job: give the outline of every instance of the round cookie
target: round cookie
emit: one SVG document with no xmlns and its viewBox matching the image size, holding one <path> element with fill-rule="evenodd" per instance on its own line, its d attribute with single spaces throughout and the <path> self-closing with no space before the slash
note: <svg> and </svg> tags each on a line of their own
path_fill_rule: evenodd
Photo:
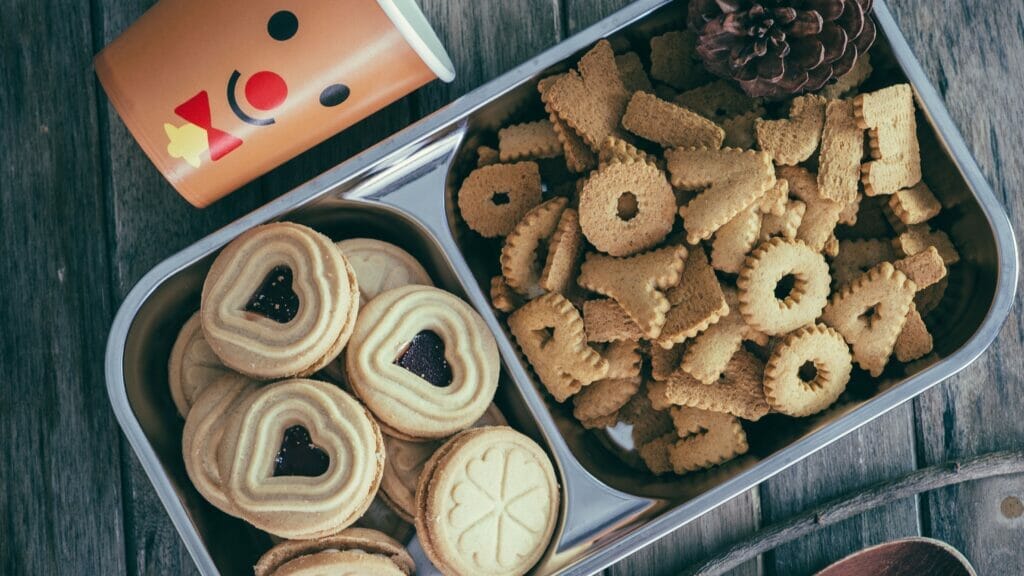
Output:
<svg viewBox="0 0 1024 576">
<path fill-rule="evenodd" d="M 365 305 L 380 293 L 389 290 L 412 284 L 419 285 L 434 286 L 430 276 L 423 266 L 410 254 L 394 244 L 370 238 L 356 238 L 338 242 L 337 246 L 345 256 L 355 272 L 361 297 L 360 306 Z"/>
<path fill-rule="evenodd" d="M 201 311 L 203 332 L 209 345 L 225 365 L 239 372 L 261 379 L 271 379 L 312 374 L 334 360 L 348 341 L 358 313 L 359 293 L 355 274 L 344 256 L 329 238 L 307 227 L 293 223 L 279 222 L 253 228 L 231 242 L 214 261 L 203 287 Z"/>
<path fill-rule="evenodd" d="M 204 388 L 222 376 L 231 372 L 223 364 L 206 341 L 202 331 L 200 313 L 196 312 L 182 327 L 174 344 L 168 364 L 168 379 L 171 396 L 179 414 L 185 418 L 195 400 Z"/>
<path fill-rule="evenodd" d="M 472 307 L 452 294 L 433 287 L 411 285 L 381 293 L 361 312 L 346 353 L 345 362 L 349 386 L 374 414 L 389 435 L 422 440 L 442 438 L 469 427 L 483 415 L 495 395 L 500 367 L 496 342 L 484 321 Z"/>
<path fill-rule="evenodd" d="M 544 451 L 528 437 L 507 427 L 489 427 L 465 431 L 451 439 L 432 456 L 425 467 L 418 486 L 416 526 L 425 554 L 445 574 L 484 574 L 499 576 L 524 574 L 540 560 L 549 545 L 559 513 L 559 490 L 553 465 Z"/>
<path fill-rule="evenodd" d="M 292 379 L 262 387 L 233 412 L 225 428 L 218 461 L 225 492 L 240 517 L 261 530 L 286 539 L 312 539 L 336 533 L 350 525 L 366 511 L 379 487 L 385 455 L 381 433 L 368 411 L 355 399 L 334 385 L 312 380 Z"/>
<path fill-rule="evenodd" d="M 281 567 L 298 558 L 313 555 L 326 551 L 359 551 L 388 559 L 404 574 L 411 574 L 415 572 L 415 565 L 414 561 L 402 544 L 390 536 L 377 530 L 365 528 L 348 528 L 335 535 L 313 540 L 288 540 L 280 542 L 263 554 L 254 568 L 254 576 L 272 576 Z"/>
<path fill-rule="evenodd" d="M 442 441 L 424 442 L 414 442 L 385 435 L 384 439 L 387 452 L 387 456 L 379 494 L 384 502 L 409 523 L 413 523 L 416 511 L 415 500 L 416 489 L 423 467 L 434 451 L 442 445 Z M 506 420 L 497 407 L 492 403 L 484 415 L 473 427 L 507 425 Z"/>
<path fill-rule="evenodd" d="M 225 493 L 218 459 L 225 428 L 226 416 L 239 407 L 258 389 L 258 383 L 242 375 L 229 372 L 207 387 L 197 398 L 186 420 L 182 436 L 182 453 L 187 474 L 198 492 L 209 502 L 226 513 L 237 516 L 234 506 Z"/>
<path fill-rule="evenodd" d="M 373 554 L 369 554 L 360 550 L 326 550 L 313 554 L 299 557 L 286 563 L 273 572 L 273 576 L 321 576 L 325 574 L 342 574 L 346 576 L 407 576 L 406 572 L 402 571 L 392 560 L 384 556 Z"/>
</svg>

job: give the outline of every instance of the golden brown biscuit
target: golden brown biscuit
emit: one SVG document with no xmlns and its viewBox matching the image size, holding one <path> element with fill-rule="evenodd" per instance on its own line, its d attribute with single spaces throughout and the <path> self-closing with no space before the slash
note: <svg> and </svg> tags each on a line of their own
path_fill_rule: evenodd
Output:
<svg viewBox="0 0 1024 576">
<path fill-rule="evenodd" d="M 230 371 L 220 360 L 206 341 L 202 332 L 200 311 L 192 315 L 179 332 L 172 349 L 168 365 L 168 380 L 171 396 L 179 415 L 185 418 L 195 400 L 206 387 Z"/>
<path fill-rule="evenodd" d="M 693 147 L 715 149 L 721 148 L 725 135 L 725 131 L 713 122 L 684 108 L 675 105 L 646 92 L 638 91 L 630 99 L 622 120 L 622 126 L 630 132 L 667 148 L 682 147 Z"/>
<path fill-rule="evenodd" d="M 541 201 L 541 182 L 538 164 L 534 162 L 520 162 L 515 164 L 497 164 L 477 168 L 464 180 L 458 194 L 458 203 L 460 214 L 470 228 L 485 237 L 490 238 L 505 236 L 510 233 L 525 214 Z"/>
</svg>

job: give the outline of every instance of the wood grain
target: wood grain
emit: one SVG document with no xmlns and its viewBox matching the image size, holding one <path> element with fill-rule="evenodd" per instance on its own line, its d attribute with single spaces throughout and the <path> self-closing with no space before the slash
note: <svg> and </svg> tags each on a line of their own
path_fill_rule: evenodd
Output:
<svg viewBox="0 0 1024 576">
<path fill-rule="evenodd" d="M 1024 3 L 969 0 L 929 3 L 926 9 L 912 0 L 895 0 L 890 3 L 895 16 L 924 69 L 944 97 L 951 114 L 987 178 L 1009 213 L 1019 236 L 1024 215 L 1024 197 L 1019 192 L 1024 179 L 1024 133 L 1018 127 L 1024 116 Z M 1019 287 L 1015 309 L 992 348 L 977 363 L 915 401 L 917 433 L 922 466 L 993 450 L 1018 448 L 1024 444 L 1024 349 L 1024 318 Z M 957 546 L 982 574 L 1024 574 L 1024 556 L 1020 545 L 1024 540 L 1024 518 L 1003 511 L 1003 503 L 1024 500 L 1024 475 L 986 480 L 937 491 L 922 499 L 924 533 Z"/>
<path fill-rule="evenodd" d="M 98 574 L 117 574 L 126 571 L 119 476 L 119 432 L 107 402 L 101 362 L 114 299 L 110 287 L 110 260 L 106 243 L 106 206 L 99 159 L 100 140 L 95 108 L 96 96 L 90 65 L 93 48 L 88 3 L 70 3 L 59 8 L 45 2 L 4 0 L 0 4 L 0 202 L 0 271 L 5 282 L 0 304 L 0 372 L 3 382 L 0 402 L 0 572 L 7 574 L 52 574 L 71 571 Z"/>
</svg>

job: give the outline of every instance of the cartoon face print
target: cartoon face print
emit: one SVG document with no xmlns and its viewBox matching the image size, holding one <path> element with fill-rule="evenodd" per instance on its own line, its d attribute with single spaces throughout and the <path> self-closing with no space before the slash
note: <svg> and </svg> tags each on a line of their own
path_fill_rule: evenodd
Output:
<svg viewBox="0 0 1024 576">
<path fill-rule="evenodd" d="M 182 159 L 195 168 L 201 166 L 204 152 L 209 152 L 209 160 L 216 162 L 242 145 L 244 140 L 223 128 L 214 126 L 211 111 L 211 96 L 207 90 L 202 90 L 173 109 L 175 115 L 187 122 L 179 127 L 165 122 L 164 129 L 169 141 L 167 151 L 173 157 Z M 247 74 L 235 68 L 226 79 L 225 100 L 232 113 L 240 121 L 251 126 L 262 127 L 274 125 L 277 121 L 275 114 L 289 99 L 289 86 L 283 76 L 274 70 L 264 69 Z M 296 41 L 303 31 L 297 14 L 288 10 L 277 10 L 267 20 L 265 32 L 277 45 Z M 345 102 L 350 96 L 350 88 L 341 82 L 325 86 L 319 93 L 318 102 L 321 107 L 333 108 Z"/>
</svg>

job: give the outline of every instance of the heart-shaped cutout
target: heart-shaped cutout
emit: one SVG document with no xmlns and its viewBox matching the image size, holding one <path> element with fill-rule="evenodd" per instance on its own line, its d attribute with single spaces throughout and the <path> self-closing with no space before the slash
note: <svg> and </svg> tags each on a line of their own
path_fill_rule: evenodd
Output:
<svg viewBox="0 0 1024 576">
<path fill-rule="evenodd" d="M 330 457 L 312 442 L 309 432 L 305 427 L 297 425 L 289 428 L 285 431 L 280 449 L 274 461 L 274 476 L 294 476 L 317 477 L 322 475 L 328 470 L 330 463 Z"/>
<path fill-rule="evenodd" d="M 422 331 L 413 337 L 405 349 L 393 363 L 420 377 L 435 386 L 444 387 L 450 385 L 453 379 L 451 368 L 445 357 L 445 345 L 443 339 L 433 332 L 429 331 Z"/>
<path fill-rule="evenodd" d="M 292 289 L 293 273 L 289 266 L 277 266 L 271 270 L 257 290 L 246 305 L 245 310 L 262 316 L 281 324 L 288 324 L 298 313 L 300 304 L 298 296 Z"/>
</svg>

